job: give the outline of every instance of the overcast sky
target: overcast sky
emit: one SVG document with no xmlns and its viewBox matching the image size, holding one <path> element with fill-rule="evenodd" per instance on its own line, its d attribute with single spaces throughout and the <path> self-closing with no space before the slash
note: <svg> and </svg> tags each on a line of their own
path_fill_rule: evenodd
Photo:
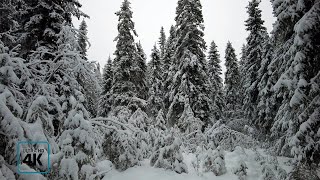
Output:
<svg viewBox="0 0 320 180">
<path fill-rule="evenodd" d="M 205 30 L 205 39 L 208 47 L 213 39 L 216 43 L 221 57 L 223 69 L 224 69 L 224 53 L 227 41 L 231 41 L 238 55 L 248 34 L 245 29 L 244 22 L 247 18 L 246 6 L 248 5 L 248 0 L 202 0 Z M 113 56 L 116 44 L 113 40 L 117 35 L 117 30 L 118 18 L 114 13 L 120 9 L 122 0 L 80 0 L 83 6 L 82 10 L 90 16 L 90 19 L 86 19 L 88 26 L 88 35 L 91 46 L 88 52 L 89 59 L 100 63 L 102 67 L 106 62 L 109 55 Z M 154 43 L 158 41 L 161 25 L 165 28 L 167 37 L 170 26 L 174 24 L 175 10 L 178 0 L 130 0 L 133 13 L 133 19 L 138 36 L 136 40 L 140 40 L 148 59 L 150 59 L 150 54 Z M 260 7 L 262 11 L 262 16 L 269 33 L 272 29 L 272 25 L 275 19 L 272 14 L 272 10 L 270 0 L 262 0 Z M 74 23 L 77 28 L 79 24 L 79 21 L 75 20 Z"/>
</svg>

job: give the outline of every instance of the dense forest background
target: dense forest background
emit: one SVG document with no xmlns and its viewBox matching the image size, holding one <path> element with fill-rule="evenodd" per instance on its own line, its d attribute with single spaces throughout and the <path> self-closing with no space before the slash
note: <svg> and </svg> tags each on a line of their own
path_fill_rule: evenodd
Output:
<svg viewBox="0 0 320 180">
<path fill-rule="evenodd" d="M 89 17 L 80 10 L 81 4 L 76 0 L 1 0 L 0 6 L 0 178 L 5 179 L 102 179 L 106 173 L 96 165 L 101 161 L 108 158 L 117 170 L 122 171 L 134 166 L 138 166 L 143 159 L 150 159 L 150 165 L 154 167 L 170 169 L 178 173 L 189 173 L 181 153 L 188 152 L 196 153 L 197 159 L 193 166 L 199 171 L 212 172 L 217 176 L 225 174 L 224 151 L 233 151 L 241 149 L 251 149 L 256 152 L 256 160 L 262 163 L 261 179 L 319 179 L 315 171 L 319 168 L 320 152 L 320 0 L 271 0 L 274 16 L 277 18 L 270 37 L 266 31 L 259 7 L 260 0 L 251 0 L 247 7 L 248 19 L 244 22 L 249 33 L 238 61 L 231 42 L 227 43 L 225 52 L 218 52 L 214 41 L 210 42 L 208 48 L 203 38 L 205 25 L 203 20 L 201 0 L 178 0 L 175 20 L 176 24 L 171 27 L 170 34 L 166 35 L 164 29 L 160 29 L 160 36 L 151 53 L 151 60 L 146 62 L 147 57 L 140 43 L 135 41 L 136 34 L 129 0 L 124 0 L 117 14 L 119 19 L 114 60 L 109 57 L 101 76 L 99 65 L 87 58 L 86 52 L 88 47 L 87 26 L 84 20 L 78 29 L 72 25 L 72 17 Z M 17 174 L 16 146 L 19 141 L 46 141 L 50 143 L 50 174 Z M 276 165 L 278 155 L 291 158 L 292 172 L 287 172 Z M 246 177 L 246 164 L 240 160 L 238 169 L 233 172 L 242 180 Z M 40 171 L 49 167 L 44 166 L 21 164 L 20 168 L 27 171 Z M 220 53 L 224 53 L 226 70 L 224 82 L 222 79 L 221 60 Z M 262 158 L 256 148 L 264 148 L 271 158 Z"/>
</svg>

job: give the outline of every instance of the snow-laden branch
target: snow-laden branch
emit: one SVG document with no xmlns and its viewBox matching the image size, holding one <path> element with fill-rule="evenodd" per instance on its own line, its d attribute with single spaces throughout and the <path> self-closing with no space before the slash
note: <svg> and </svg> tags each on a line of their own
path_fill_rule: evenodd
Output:
<svg viewBox="0 0 320 180">
<path fill-rule="evenodd" d="M 131 127 L 127 126 L 127 125 L 120 122 L 114 120 L 110 118 L 96 117 L 98 118 L 94 118 L 90 120 L 90 122 L 97 125 L 102 126 L 106 128 L 113 129 L 118 131 L 118 129 L 112 126 L 109 126 L 101 123 L 98 121 L 107 121 L 113 123 L 114 123 L 125 128 L 126 129 L 128 129 L 132 131 L 132 132 L 136 132 L 138 130 L 136 130 Z"/>
</svg>

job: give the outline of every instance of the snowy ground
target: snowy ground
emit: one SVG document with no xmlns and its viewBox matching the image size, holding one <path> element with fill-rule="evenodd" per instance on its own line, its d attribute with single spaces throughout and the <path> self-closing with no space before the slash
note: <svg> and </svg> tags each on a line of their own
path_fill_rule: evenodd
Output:
<svg viewBox="0 0 320 180">
<path fill-rule="evenodd" d="M 129 169 L 123 172 L 119 172 L 115 170 L 110 171 L 112 172 L 107 173 L 103 180 L 157 180 L 219 180 L 238 180 L 237 176 L 233 174 L 233 170 L 238 160 L 241 159 L 247 164 L 248 168 L 247 172 L 248 172 L 247 180 L 258 180 L 261 175 L 261 166 L 258 162 L 254 160 L 254 151 L 250 150 L 245 150 L 245 153 L 240 153 L 236 151 L 232 152 L 226 152 L 225 158 L 227 173 L 221 176 L 216 176 L 212 173 L 206 173 L 201 176 L 197 175 L 197 174 L 191 163 L 195 156 L 194 154 L 184 154 L 184 160 L 188 167 L 189 173 L 178 174 L 172 171 L 163 169 L 150 167 L 148 159 L 142 162 L 141 166 L 137 166 Z M 284 163 L 290 159 L 288 158 L 278 157 L 278 161 L 282 168 L 288 172 L 290 172 L 292 168 L 290 166 L 286 166 Z M 262 150 L 258 151 L 264 156 L 266 155 Z"/>
</svg>

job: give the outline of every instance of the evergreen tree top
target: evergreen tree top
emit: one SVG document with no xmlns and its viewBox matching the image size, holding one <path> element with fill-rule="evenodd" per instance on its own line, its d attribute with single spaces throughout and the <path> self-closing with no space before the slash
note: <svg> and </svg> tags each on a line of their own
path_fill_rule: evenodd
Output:
<svg viewBox="0 0 320 180">
<path fill-rule="evenodd" d="M 178 5 L 176 9 L 176 18 L 175 16 L 176 23 L 176 27 L 177 47 L 176 52 L 179 53 L 175 55 L 178 60 L 184 53 L 183 49 L 187 48 L 191 53 L 197 55 L 201 59 L 205 59 L 205 54 L 203 53 L 206 48 L 205 42 L 203 38 L 204 34 L 203 29 L 204 31 L 204 24 L 203 26 L 204 21 L 202 11 L 202 6 L 199 0 L 179 0 Z"/>
<path fill-rule="evenodd" d="M 252 0 L 247 7 L 247 12 L 249 16 L 249 17 L 245 22 L 246 28 L 247 26 L 246 30 L 251 31 L 255 31 L 264 30 L 265 32 L 266 28 L 263 26 L 264 22 L 261 17 L 262 16 L 261 13 L 262 12 L 259 8 L 260 0 Z"/>
<path fill-rule="evenodd" d="M 212 61 L 215 61 L 219 63 L 221 62 L 220 60 L 220 56 L 217 49 L 217 46 L 213 40 L 211 43 L 211 44 L 208 54 L 209 64 L 211 60 Z"/>
<path fill-rule="evenodd" d="M 88 28 L 86 21 L 83 19 L 80 24 L 79 29 L 79 30 L 87 32 L 87 26 Z"/>
<path fill-rule="evenodd" d="M 131 10 L 130 4 L 131 4 L 128 0 L 124 0 L 121 6 L 120 11 L 116 12 L 116 15 L 119 17 L 118 22 L 119 20 L 118 29 L 118 35 L 115 39 L 117 42 L 115 56 L 116 54 L 116 59 L 114 60 L 118 60 L 125 56 L 132 57 L 130 58 L 134 57 L 135 51 L 136 51 L 136 47 L 134 41 L 134 35 L 137 36 L 137 34 L 134 28 L 134 23 L 132 20 L 132 16 L 133 12 Z"/>
<path fill-rule="evenodd" d="M 162 25 L 160 32 L 160 37 L 158 42 L 161 47 L 165 46 L 166 41 L 166 37 L 165 32 L 163 27 Z"/>
<path fill-rule="evenodd" d="M 236 57 L 235 50 L 233 47 L 231 42 L 229 41 L 228 40 L 227 47 L 225 53 L 226 65 L 227 67 L 227 63 L 230 63 L 228 62 L 233 61 L 237 59 Z"/>
</svg>

